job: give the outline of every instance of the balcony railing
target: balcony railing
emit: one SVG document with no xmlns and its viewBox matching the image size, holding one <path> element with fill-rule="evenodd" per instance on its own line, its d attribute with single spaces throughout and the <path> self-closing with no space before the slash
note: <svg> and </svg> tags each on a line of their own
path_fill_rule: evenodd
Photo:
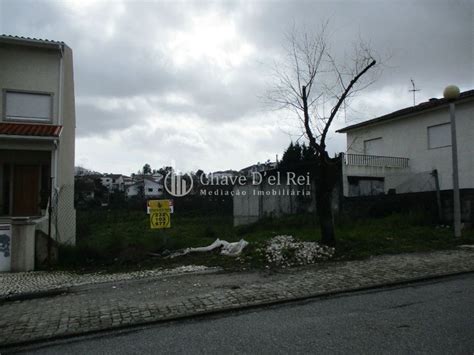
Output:
<svg viewBox="0 0 474 355">
<path fill-rule="evenodd" d="M 371 155 L 353 154 L 345 154 L 345 164 L 348 165 L 366 166 L 377 167 L 403 168 L 408 168 L 409 158 L 398 157 L 380 156 Z"/>
</svg>

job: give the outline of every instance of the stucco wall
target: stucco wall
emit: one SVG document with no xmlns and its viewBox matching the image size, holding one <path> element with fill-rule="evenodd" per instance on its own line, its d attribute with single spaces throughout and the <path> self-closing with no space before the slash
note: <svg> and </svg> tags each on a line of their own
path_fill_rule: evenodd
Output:
<svg viewBox="0 0 474 355">
<path fill-rule="evenodd" d="M 364 128 L 357 129 L 347 133 L 347 153 L 364 154 L 364 141 L 382 137 L 383 143 L 380 151 L 377 155 L 405 157 L 410 159 L 409 163 L 410 171 L 415 174 L 434 170 L 438 170 L 441 190 L 452 189 L 452 169 L 451 146 L 433 149 L 428 149 L 428 127 L 435 125 L 449 122 L 449 107 L 445 106 L 414 115 L 410 117 L 394 120 Z M 459 175 L 461 188 L 474 188 L 474 150 L 473 146 L 474 138 L 474 100 L 459 102 L 456 106 L 456 114 L 458 145 Z"/>
<path fill-rule="evenodd" d="M 7 45 L 0 44 L 0 83 L 1 89 L 11 89 L 47 92 L 53 93 L 53 123 L 57 122 L 59 102 L 58 95 L 59 85 L 59 61 L 60 55 L 58 51 L 48 49 L 30 48 L 25 46 Z M 3 113 L 3 96 L 0 102 L 0 112 Z M 3 114 L 0 118 L 3 121 Z"/>
<path fill-rule="evenodd" d="M 65 45 L 63 59 L 63 73 L 62 82 L 63 88 L 61 98 L 61 102 L 62 113 L 59 119 L 63 127 L 58 148 L 59 169 L 58 174 L 58 185 L 59 190 L 58 211 L 58 230 L 61 243 L 75 244 L 76 220 L 76 213 L 74 207 L 74 175 L 75 153 L 75 103 L 74 84 L 73 61 L 72 52 L 70 48 Z"/>
</svg>

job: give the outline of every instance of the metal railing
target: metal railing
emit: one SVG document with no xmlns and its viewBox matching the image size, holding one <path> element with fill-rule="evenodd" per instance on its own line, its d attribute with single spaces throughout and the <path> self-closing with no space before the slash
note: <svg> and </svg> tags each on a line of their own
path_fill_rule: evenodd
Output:
<svg viewBox="0 0 474 355">
<path fill-rule="evenodd" d="M 369 155 L 355 154 L 345 154 L 345 164 L 348 165 L 369 166 L 374 167 L 380 167 L 403 168 L 407 168 L 409 163 L 409 158 L 398 157 L 382 156 Z"/>
</svg>

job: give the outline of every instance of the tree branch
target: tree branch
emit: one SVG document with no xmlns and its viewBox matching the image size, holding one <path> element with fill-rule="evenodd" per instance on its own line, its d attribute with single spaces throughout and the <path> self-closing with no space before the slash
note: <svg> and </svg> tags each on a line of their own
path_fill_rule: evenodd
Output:
<svg viewBox="0 0 474 355">
<path fill-rule="evenodd" d="M 304 125 L 307 137 L 308 137 L 311 146 L 312 146 L 317 150 L 320 155 L 324 155 L 324 150 L 317 142 L 313 134 L 312 130 L 310 126 L 310 118 L 308 110 L 308 103 L 306 90 L 306 86 L 303 86 L 302 89 L 303 113 L 304 111 Z"/>
<path fill-rule="evenodd" d="M 320 140 L 320 146 L 324 151 L 326 146 L 325 143 L 326 137 L 332 122 L 334 119 L 340 107 L 345 100 L 348 95 L 351 91 L 352 88 L 363 75 L 372 67 L 376 64 L 376 60 L 372 58 L 372 61 L 361 71 L 353 78 L 349 84 L 345 89 L 343 93 L 338 99 L 336 104 L 331 111 L 331 114 L 326 124 Z"/>
</svg>

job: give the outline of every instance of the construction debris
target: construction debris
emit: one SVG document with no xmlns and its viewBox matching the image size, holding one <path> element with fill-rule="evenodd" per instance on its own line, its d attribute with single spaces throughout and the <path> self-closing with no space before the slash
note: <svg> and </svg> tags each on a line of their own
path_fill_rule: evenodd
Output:
<svg viewBox="0 0 474 355">
<path fill-rule="evenodd" d="M 189 248 L 184 249 L 180 251 L 171 254 L 166 258 L 173 258 L 196 252 L 208 252 L 216 249 L 221 248 L 220 255 L 232 256 L 234 257 L 240 255 L 242 251 L 248 244 L 248 242 L 242 239 L 238 242 L 234 242 L 230 243 L 224 240 L 216 239 L 211 245 L 203 247 Z"/>
<path fill-rule="evenodd" d="M 280 235 L 274 237 L 268 241 L 264 251 L 265 258 L 269 263 L 285 267 L 288 266 L 312 264 L 320 260 L 325 260 L 330 258 L 335 254 L 335 249 L 315 242 L 304 242 L 295 240 L 292 236 L 284 235 Z"/>
</svg>

